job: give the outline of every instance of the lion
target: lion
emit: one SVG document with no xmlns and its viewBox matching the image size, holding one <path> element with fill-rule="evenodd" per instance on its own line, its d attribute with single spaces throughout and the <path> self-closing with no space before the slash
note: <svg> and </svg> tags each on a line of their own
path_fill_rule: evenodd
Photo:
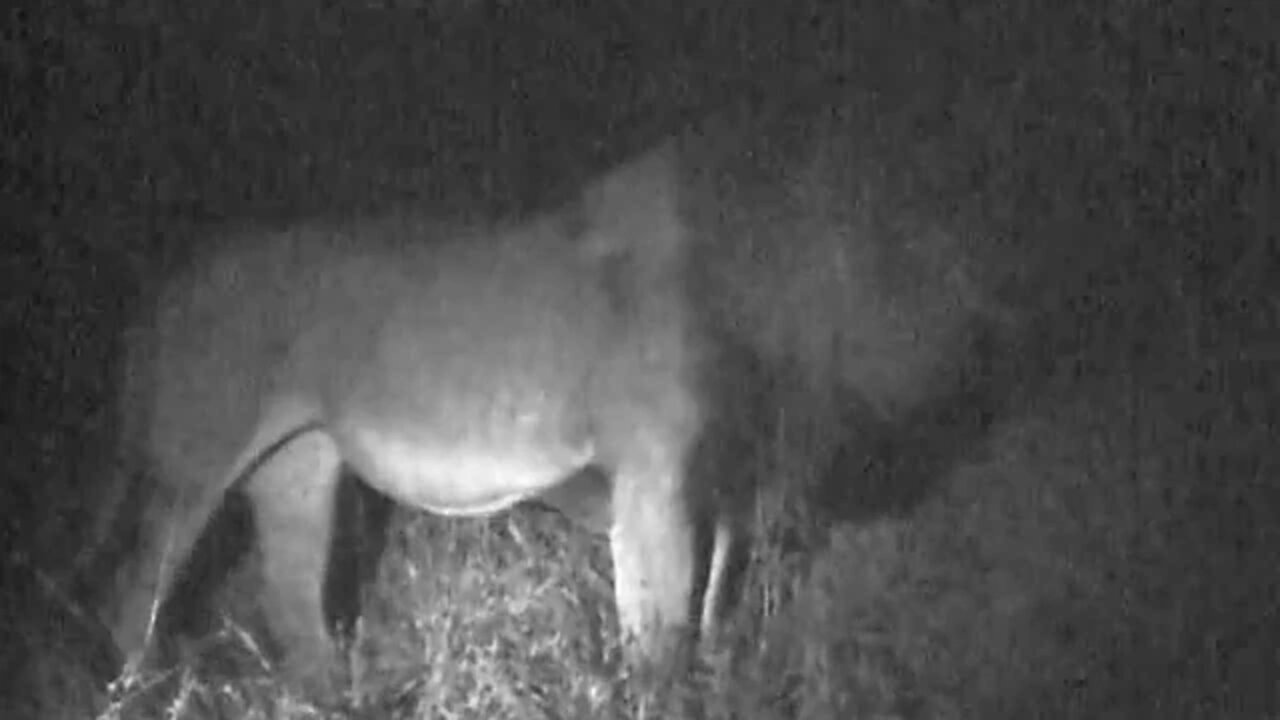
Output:
<svg viewBox="0 0 1280 720">
<path fill-rule="evenodd" d="M 106 624 L 130 666 L 146 659 L 157 612 L 214 511 L 233 487 L 243 491 L 253 510 L 262 565 L 262 610 L 289 679 L 317 694 L 330 690 L 340 661 L 321 606 L 337 483 L 345 465 L 373 488 L 406 506 L 450 516 L 487 516 L 539 496 L 588 468 L 608 478 L 609 535 L 618 615 L 630 658 L 647 668 L 670 665 L 693 634 L 712 632 L 716 613 L 703 609 L 699 590 L 719 581 L 702 579 L 699 530 L 713 500 L 705 485 L 689 480 L 690 464 L 710 413 L 700 379 L 708 370 L 686 294 L 688 245 L 679 207 L 677 149 L 671 141 L 594 181 L 570 207 L 502 227 L 444 227 L 409 213 L 351 228 L 310 226 L 274 234 L 249 234 L 218 243 L 165 284 L 148 319 L 130 342 L 123 398 L 128 451 L 154 480 L 141 509 L 136 546 L 117 575 Z"/>
<path fill-rule="evenodd" d="M 854 144 L 820 149 L 806 176 L 762 151 L 725 150 L 709 130 L 672 139 L 594 179 L 569 205 L 509 224 L 451 226 L 407 212 L 345 225 L 308 225 L 277 233 L 251 232 L 216 243 L 168 281 L 130 344 L 123 398 L 126 449 L 155 482 L 141 508 L 137 546 L 118 574 L 107 623 L 129 664 L 146 658 L 157 611 L 213 512 L 231 489 L 243 491 L 254 511 L 263 570 L 262 611 L 289 679 L 316 694 L 330 693 L 342 666 L 322 607 L 336 484 L 343 467 L 402 505 L 444 515 L 486 516 L 531 499 L 573 506 L 584 472 L 604 479 L 603 512 L 614 569 L 615 603 L 629 662 L 644 669 L 679 667 L 699 638 L 715 637 L 724 614 L 734 557 L 741 555 L 765 446 L 757 422 L 774 411 L 767 391 L 784 367 L 821 415 L 833 416 L 831 388 L 852 388 L 871 413 L 886 417 L 921 400 L 956 366 L 988 304 L 957 234 L 924 214 L 875 203 L 852 171 L 865 149 Z"/>
</svg>

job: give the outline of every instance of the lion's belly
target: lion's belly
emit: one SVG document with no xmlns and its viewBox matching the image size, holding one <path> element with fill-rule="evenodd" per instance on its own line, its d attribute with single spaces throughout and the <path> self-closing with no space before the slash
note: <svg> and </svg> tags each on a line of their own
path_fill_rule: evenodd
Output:
<svg viewBox="0 0 1280 720">
<path fill-rule="evenodd" d="M 447 435 L 369 422 L 350 424 L 339 433 L 346 457 L 360 475 L 374 487 L 405 504 L 445 515 L 479 516 L 501 511 L 554 486 L 591 461 L 593 454 L 592 447 L 542 446 L 525 442 L 448 441 Z"/>
<path fill-rule="evenodd" d="M 601 328 L 608 326 L 608 305 L 590 280 L 552 263 L 515 265 L 498 256 L 484 263 L 445 256 L 438 261 L 451 271 L 429 276 L 429 282 L 407 282 L 382 314 L 368 339 L 328 335 L 306 354 L 331 359 L 351 352 L 344 372 L 313 374 L 322 380 L 328 419 L 347 458 L 367 481 L 403 503 L 449 515 L 480 515 L 501 510 L 549 489 L 592 460 L 596 452 L 590 382 L 607 355 Z"/>
</svg>

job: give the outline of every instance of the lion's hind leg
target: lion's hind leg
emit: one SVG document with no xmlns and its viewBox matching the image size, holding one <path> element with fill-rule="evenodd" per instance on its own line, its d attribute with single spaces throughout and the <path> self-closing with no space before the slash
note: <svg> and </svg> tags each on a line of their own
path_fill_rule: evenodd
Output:
<svg viewBox="0 0 1280 720">
<path fill-rule="evenodd" d="M 108 622 L 118 648 L 124 656 L 126 676 L 159 659 L 164 653 L 158 652 L 161 622 L 174 585 L 213 514 L 222 503 L 225 484 L 210 482 L 166 482 L 159 483 L 145 498 L 137 531 L 137 542 L 117 574 Z M 196 463 L 188 463 L 181 479 L 217 477 L 216 470 Z"/>
<path fill-rule="evenodd" d="M 283 655 L 283 668 L 288 678 L 313 697 L 333 697 L 340 690 L 341 664 L 326 621 L 323 597 L 333 532 L 334 504 L 343 461 L 332 438 L 320 429 L 300 434 L 276 450 L 250 477 L 246 488 L 253 506 L 261 556 L 262 607 L 270 634 Z"/>
</svg>

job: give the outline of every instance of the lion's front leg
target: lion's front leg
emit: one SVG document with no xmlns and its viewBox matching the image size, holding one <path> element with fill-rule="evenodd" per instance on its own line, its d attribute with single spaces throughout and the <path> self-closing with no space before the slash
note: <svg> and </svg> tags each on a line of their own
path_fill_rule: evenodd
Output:
<svg viewBox="0 0 1280 720">
<path fill-rule="evenodd" d="M 674 463 L 666 468 L 621 468 L 616 478 L 613 501 L 614 519 L 610 537 L 614 569 L 615 594 L 620 623 L 629 660 L 646 675 L 656 671 L 662 675 L 682 670 L 688 658 L 689 642 L 692 638 L 696 564 L 696 534 L 689 502 L 682 484 L 683 476 Z"/>
</svg>

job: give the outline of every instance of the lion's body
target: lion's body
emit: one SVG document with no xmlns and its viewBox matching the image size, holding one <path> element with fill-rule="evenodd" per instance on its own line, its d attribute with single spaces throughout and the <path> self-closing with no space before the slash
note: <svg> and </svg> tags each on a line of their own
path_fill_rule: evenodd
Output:
<svg viewBox="0 0 1280 720">
<path fill-rule="evenodd" d="M 688 174 L 674 143 L 613 171 L 586 188 L 577 225 L 569 212 L 549 214 L 514 228 L 448 229 L 403 215 L 342 228 L 314 227 L 220 244 L 169 283 L 135 342 L 125 396 L 127 435 L 157 483 L 142 514 L 140 545 L 121 577 L 112 625 L 121 648 L 134 657 L 146 649 L 152 602 L 165 597 L 174 573 L 224 494 L 239 482 L 255 510 L 264 571 L 265 617 L 300 680 L 323 679 L 335 660 L 320 604 L 338 470 L 345 464 L 372 486 L 406 506 L 453 515 L 483 515 L 539 495 L 592 509 L 607 508 L 619 619 L 638 660 L 666 662 L 688 629 L 712 630 L 723 602 L 729 550 L 738 540 L 759 463 L 757 424 L 776 410 L 762 404 L 760 366 L 790 368 L 817 404 L 832 404 L 832 386 L 851 388 L 869 406 L 887 414 L 919 401 L 956 360 L 983 305 L 956 238 L 925 215 L 884 218 L 850 168 L 861 159 L 856 142 L 822 147 L 807 161 L 813 183 L 796 186 L 794 166 L 764 163 L 766 154 L 730 150 L 726 169 Z M 560 485 L 587 467 L 608 481 Z M 574 497 L 583 488 L 608 488 L 607 502 Z"/>
<path fill-rule="evenodd" d="M 666 658 L 698 611 L 694 514 L 703 511 L 684 474 L 704 419 L 698 390 L 699 352 L 682 292 L 683 251 L 669 154 L 661 151 L 607 177 L 584 202 L 584 227 L 551 215 L 517 227 L 443 236 L 441 228 L 407 216 L 346 230 L 312 228 L 225 244 L 166 286 L 149 330 L 139 334 L 132 350 L 127 408 L 137 456 L 158 482 L 143 512 L 139 547 L 120 577 L 112 629 L 125 653 L 137 659 L 147 648 L 153 604 L 168 595 L 174 575 L 225 494 L 239 483 L 254 507 L 263 564 L 265 617 L 297 679 L 322 687 L 334 660 L 321 600 L 339 471 L 345 463 L 371 486 L 407 506 L 450 515 L 484 516 L 545 492 L 590 465 L 611 479 L 611 534 L 620 618 L 643 660 Z"/>
</svg>

